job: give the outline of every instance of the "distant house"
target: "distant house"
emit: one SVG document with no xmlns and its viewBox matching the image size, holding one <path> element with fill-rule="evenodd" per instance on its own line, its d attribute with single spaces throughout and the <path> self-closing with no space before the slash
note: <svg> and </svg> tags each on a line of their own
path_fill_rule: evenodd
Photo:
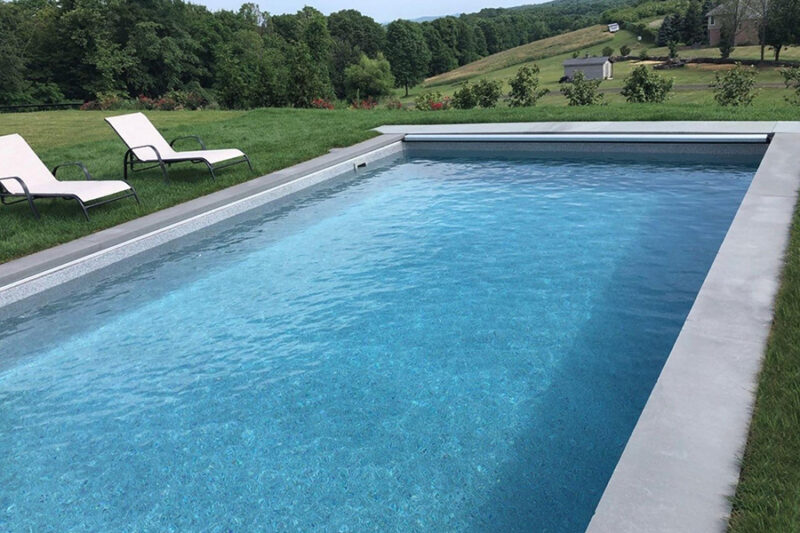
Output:
<svg viewBox="0 0 800 533">
<path fill-rule="evenodd" d="M 619 31 L 620 29 L 620 27 L 618 23 L 611 23 L 609 24 L 608 25 L 608 31 L 612 33 L 615 33 Z"/>
<path fill-rule="evenodd" d="M 715 46 L 719 45 L 721 38 L 721 30 L 723 25 L 728 24 L 733 24 L 734 20 L 734 9 L 739 8 L 741 12 L 738 18 L 738 30 L 735 35 L 734 44 L 737 45 L 758 44 L 759 40 L 759 24 L 761 17 L 759 13 L 748 4 L 735 0 L 732 2 L 725 2 L 710 11 L 706 14 L 708 23 L 708 36 L 710 45 Z"/>
<path fill-rule="evenodd" d="M 609 79 L 613 77 L 613 64 L 608 57 L 592 57 L 568 59 L 563 62 L 564 70 L 564 76 L 571 80 L 576 72 L 583 72 L 585 79 Z"/>
</svg>

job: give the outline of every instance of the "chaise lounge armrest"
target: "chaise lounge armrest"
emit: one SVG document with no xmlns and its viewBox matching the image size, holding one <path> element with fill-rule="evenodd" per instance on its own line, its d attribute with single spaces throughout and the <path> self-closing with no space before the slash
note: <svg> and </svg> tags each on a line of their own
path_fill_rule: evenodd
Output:
<svg viewBox="0 0 800 533">
<path fill-rule="evenodd" d="M 200 146 L 202 150 L 206 150 L 207 148 L 205 144 L 202 139 L 198 136 L 192 135 L 184 136 L 178 137 L 174 139 L 169 143 L 170 147 L 174 147 L 174 145 L 177 141 L 187 139 L 192 139 L 196 141 Z"/>
<path fill-rule="evenodd" d="M 14 176 L 7 177 L 0 177 L 0 184 L 1 186 L 3 181 L 14 181 L 18 182 L 22 189 L 25 196 L 29 196 L 29 190 L 24 181 L 20 177 Z M 8 188 L 2 187 L 10 194 L 14 194 Z"/>
<path fill-rule="evenodd" d="M 57 177 L 57 172 L 60 168 L 68 166 L 75 166 L 79 167 L 82 171 L 87 180 L 94 180 L 88 169 L 82 162 L 67 162 L 69 163 L 64 163 L 57 166 L 52 169 L 52 173 L 54 177 Z"/>
</svg>

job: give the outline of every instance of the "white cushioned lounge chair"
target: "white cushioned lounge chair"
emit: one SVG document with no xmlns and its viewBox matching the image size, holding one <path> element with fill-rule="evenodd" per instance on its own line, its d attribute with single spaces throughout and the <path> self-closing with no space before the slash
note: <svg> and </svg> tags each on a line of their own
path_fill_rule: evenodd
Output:
<svg viewBox="0 0 800 533">
<path fill-rule="evenodd" d="M 17 134 L 0 136 L 0 202 L 5 205 L 27 201 L 35 216 L 39 219 L 39 213 L 33 201 L 38 198 L 59 198 L 76 200 L 83 211 L 85 218 L 89 220 L 87 209 L 132 196 L 139 202 L 136 192 L 129 184 L 123 181 L 94 180 L 85 166 L 81 162 L 68 163 L 56 166 L 51 172 L 22 137 Z M 87 180 L 83 181 L 59 181 L 56 177 L 58 169 L 65 166 L 77 166 L 82 170 Z M 19 198 L 9 202 L 8 198 Z"/>
<path fill-rule="evenodd" d="M 132 172 L 146 170 L 151 168 L 160 167 L 165 179 L 168 179 L 167 165 L 180 162 L 205 163 L 213 179 L 217 170 L 242 163 L 247 163 L 251 171 L 253 170 L 250 160 L 243 152 L 237 149 L 222 149 L 208 150 L 202 140 L 197 136 L 187 136 L 175 138 L 169 144 L 143 113 L 133 113 L 124 115 L 109 117 L 105 119 L 123 141 L 128 148 L 124 158 L 124 180 L 128 180 L 128 168 Z M 202 149 L 195 151 L 175 151 L 173 147 L 175 142 L 184 139 L 195 139 Z M 143 168 L 134 169 L 134 165 L 147 165 Z"/>
</svg>

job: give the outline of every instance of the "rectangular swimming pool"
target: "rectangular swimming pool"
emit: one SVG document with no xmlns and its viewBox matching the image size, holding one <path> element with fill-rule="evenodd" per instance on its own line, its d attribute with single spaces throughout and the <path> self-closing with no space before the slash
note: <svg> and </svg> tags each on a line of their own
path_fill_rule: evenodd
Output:
<svg viewBox="0 0 800 533">
<path fill-rule="evenodd" d="M 286 203 L 243 216 L 50 293 L 0 310 L 0 529 L 266 530 L 499 530 L 584 531 L 758 165 L 757 155 L 588 154 L 583 156 L 515 150 L 493 155 L 412 150 L 392 163 L 323 185 Z"/>
</svg>

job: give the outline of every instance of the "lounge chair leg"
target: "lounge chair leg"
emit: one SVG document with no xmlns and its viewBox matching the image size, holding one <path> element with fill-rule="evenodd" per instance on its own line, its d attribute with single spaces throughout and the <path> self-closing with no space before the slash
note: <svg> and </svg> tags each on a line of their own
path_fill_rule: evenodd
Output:
<svg viewBox="0 0 800 533">
<path fill-rule="evenodd" d="M 39 213 L 37 209 L 34 204 L 33 198 L 29 195 L 28 194 L 27 199 L 28 203 L 36 219 L 40 219 L 41 218 Z"/>
<path fill-rule="evenodd" d="M 248 156 L 245 155 L 244 158 L 248 165 L 251 172 L 254 172 L 254 170 L 250 160 Z"/>
<path fill-rule="evenodd" d="M 140 200 L 136 191 L 134 190 L 136 189 L 131 188 L 131 190 L 135 199 L 137 203 L 137 205 L 141 205 Z"/>
<path fill-rule="evenodd" d="M 76 198 L 76 199 L 80 206 L 82 210 L 87 222 L 91 221 L 90 220 L 89 218 L 88 211 L 85 205 L 80 199 Z"/>
<path fill-rule="evenodd" d="M 204 163 L 207 165 L 207 166 L 211 176 L 212 180 L 216 180 L 216 178 L 214 170 L 211 164 L 207 162 Z"/>
<path fill-rule="evenodd" d="M 169 182 L 169 180 L 167 168 L 163 161 L 159 161 L 159 164 L 161 168 L 164 179 L 165 182 Z"/>
<path fill-rule="evenodd" d="M 124 166 L 124 181 L 128 182 L 128 175 L 129 157 L 131 153 L 130 150 L 125 153 L 123 168 Z M 130 163 L 131 169 L 132 171 L 132 160 Z"/>
</svg>

